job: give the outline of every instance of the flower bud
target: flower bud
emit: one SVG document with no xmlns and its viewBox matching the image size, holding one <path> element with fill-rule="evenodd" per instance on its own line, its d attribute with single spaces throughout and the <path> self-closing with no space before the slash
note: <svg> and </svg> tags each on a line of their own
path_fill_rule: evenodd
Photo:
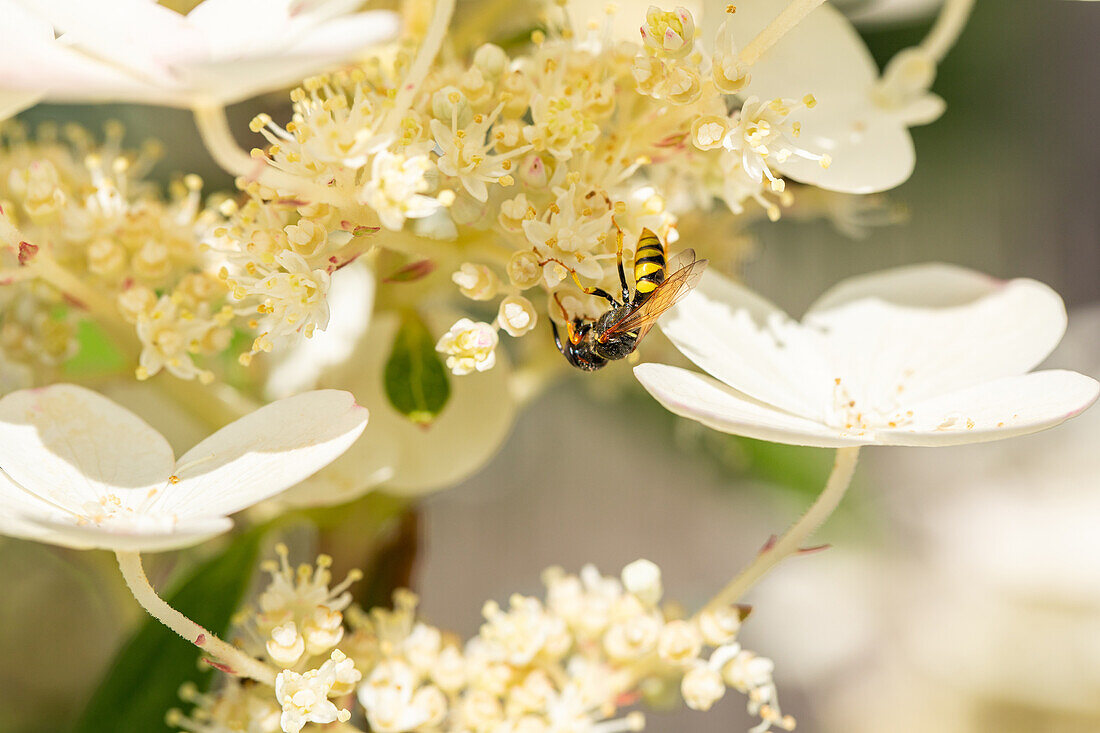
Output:
<svg viewBox="0 0 1100 733">
<path fill-rule="evenodd" d="M 99 239 L 89 246 L 87 252 L 87 259 L 88 269 L 91 273 L 105 277 L 111 277 L 118 276 L 126 265 L 126 253 L 124 248 L 116 242 L 109 239 Z"/>
<path fill-rule="evenodd" d="M 689 54 L 693 48 L 695 32 L 694 20 L 690 12 L 681 6 L 671 11 L 663 11 L 655 6 L 650 6 L 646 15 L 646 23 L 639 29 L 646 48 L 655 53 L 670 58 L 681 58 Z"/>
<path fill-rule="evenodd" d="M 498 317 L 501 328 L 514 337 L 522 336 L 535 328 L 537 321 L 537 314 L 533 305 L 528 299 L 522 296 L 509 296 L 502 300 L 499 308 Z"/>
<path fill-rule="evenodd" d="M 674 620 L 667 623 L 662 630 L 658 642 L 658 654 L 661 660 L 669 664 L 684 665 L 690 663 L 698 657 L 702 650 L 703 642 L 702 635 L 694 624 L 683 620 Z"/>
<path fill-rule="evenodd" d="M 656 605 L 659 601 L 663 592 L 660 570 L 657 565 L 647 559 L 639 559 L 624 567 L 621 577 L 624 588 L 635 596 L 644 604 L 651 607 Z"/>
<path fill-rule="evenodd" d="M 716 115 L 704 115 L 693 121 L 691 129 L 691 139 L 696 148 L 703 150 L 710 150 L 720 148 L 729 130 L 729 121 L 727 117 Z"/>
<path fill-rule="evenodd" d="M 733 641 L 740 629 L 741 623 L 738 609 L 730 607 L 724 607 L 711 610 L 704 610 L 699 615 L 699 627 L 706 643 L 713 646 L 719 646 Z"/>
<path fill-rule="evenodd" d="M 707 666 L 701 664 L 688 671 L 681 683 L 681 693 L 687 706 L 692 709 L 703 711 L 709 710 L 725 693 L 725 687 L 721 675 Z"/>
<path fill-rule="evenodd" d="M 465 296 L 474 300 L 489 300 L 495 295 L 499 288 L 500 282 L 496 274 L 488 266 L 470 263 L 463 263 L 458 271 L 452 274 L 452 281 L 459 286 L 460 292 Z"/>
<path fill-rule="evenodd" d="M 523 289 L 527 289 L 536 285 L 542 276 L 542 269 L 539 258 L 536 253 L 530 250 L 522 250 L 513 254 L 506 268 L 510 282 L 516 287 Z"/>
<path fill-rule="evenodd" d="M 493 44 L 485 44 L 478 48 L 473 57 L 473 64 L 483 75 L 487 79 L 497 79 L 504 73 L 509 61 L 507 54 L 498 46 Z"/>
<path fill-rule="evenodd" d="M 300 219 L 297 224 L 289 225 L 284 228 L 288 244 L 293 251 L 304 257 L 309 257 L 318 253 L 327 243 L 327 230 L 310 219 Z"/>
<path fill-rule="evenodd" d="M 142 285 L 135 285 L 119 293 L 117 300 L 118 307 L 127 322 L 136 323 L 139 317 L 148 313 L 156 306 L 157 297 L 153 290 Z"/>
<path fill-rule="evenodd" d="M 272 629 L 271 637 L 266 644 L 266 648 L 269 655 L 275 662 L 284 667 L 290 667 L 296 663 L 305 650 L 305 641 L 298 635 L 295 623 L 291 621 Z"/>
<path fill-rule="evenodd" d="M 447 86 L 435 92 L 432 97 L 431 104 L 432 116 L 449 126 L 455 119 L 459 128 L 465 127 L 472 119 L 472 113 L 469 102 L 463 93 L 457 88 L 453 86 Z"/>
</svg>

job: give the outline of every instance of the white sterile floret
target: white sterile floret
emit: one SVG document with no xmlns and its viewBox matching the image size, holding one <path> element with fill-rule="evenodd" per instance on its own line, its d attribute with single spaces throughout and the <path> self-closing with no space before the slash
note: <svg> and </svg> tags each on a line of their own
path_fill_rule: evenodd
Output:
<svg viewBox="0 0 1100 733">
<path fill-rule="evenodd" d="M 533 304 L 523 296 L 513 295 L 505 298 L 501 301 L 498 312 L 498 320 L 501 328 L 513 337 L 519 337 L 536 328 L 538 316 Z"/>
<path fill-rule="evenodd" d="M 0 399 L 0 533 L 69 547 L 151 552 L 189 546 L 230 529 L 233 523 L 227 516 L 273 496 L 307 477 L 344 452 L 366 427 L 367 415 L 348 392 L 329 390 L 309 392 L 272 403 L 224 427 L 192 448 L 177 462 L 166 439 L 137 416 L 95 392 L 74 385 L 58 384 L 41 389 L 13 392 Z"/>
<path fill-rule="evenodd" d="M 1100 385 L 1088 376 L 1065 370 L 1032 371 L 1060 341 L 1067 322 L 1062 299 L 1046 285 L 1027 279 L 1001 281 L 964 268 L 928 263 L 854 278 L 836 285 L 813 305 L 799 324 L 758 295 L 710 270 L 694 291 L 672 309 L 660 327 L 681 352 L 712 376 L 662 364 L 642 364 L 634 372 L 649 392 L 673 412 L 722 431 L 777 442 L 830 448 L 871 444 L 929 446 L 988 441 L 1040 431 L 1072 418 L 1096 401 Z"/>
<path fill-rule="evenodd" d="M 474 300 L 489 300 L 496 294 L 501 284 L 496 274 L 486 265 L 467 263 L 462 264 L 459 270 L 452 274 L 452 281 L 459 286 L 460 292 L 465 296 Z"/>
<path fill-rule="evenodd" d="M 430 216 L 443 207 L 446 196 L 435 197 L 424 195 L 432 186 L 425 176 L 434 169 L 428 154 L 405 151 L 397 153 L 384 150 L 375 154 L 371 167 L 371 178 L 361 187 L 359 200 L 376 211 L 383 227 L 396 231 L 401 229 L 407 219 L 418 219 Z"/>
<path fill-rule="evenodd" d="M 350 711 L 338 707 L 329 697 L 346 695 L 361 678 L 352 661 L 339 651 L 334 651 L 329 659 L 320 667 L 300 674 L 288 669 L 279 673 L 275 680 L 275 697 L 283 709 L 279 724 L 284 733 L 298 733 L 308 723 L 330 723 L 338 721 L 345 722 L 350 719 Z"/>
<path fill-rule="evenodd" d="M 467 318 L 462 318 L 454 324 L 448 332 L 441 337 L 436 346 L 436 350 L 447 355 L 446 366 L 456 375 L 466 375 L 476 370 L 480 372 L 491 369 L 496 361 L 495 349 L 499 339 L 497 332 L 489 323 L 475 322 Z"/>
<path fill-rule="evenodd" d="M 736 47 L 745 46 L 774 19 L 778 8 L 769 0 L 738 0 L 735 13 L 729 16 L 725 0 L 707 0 L 704 25 L 722 22 L 713 65 L 715 84 L 731 93 L 764 98 L 799 98 L 812 93 L 821 103 L 804 117 L 802 139 L 809 150 L 828 151 L 834 161 L 827 170 L 811 160 L 794 157 L 776 165 L 778 174 L 830 190 L 854 193 L 867 193 L 891 189 L 908 179 L 916 162 L 909 127 L 934 121 L 944 110 L 943 100 L 927 91 L 935 71 L 932 59 L 919 60 L 914 67 L 912 50 L 906 51 L 896 67 L 892 62 L 881 79 L 876 63 L 854 26 L 829 3 L 816 8 L 787 32 L 748 69 L 737 65 Z"/>
<path fill-rule="evenodd" d="M 398 30 L 397 14 L 386 11 L 351 13 L 358 6 L 337 0 L 305 3 L 283 0 L 266 3 L 260 9 L 250 0 L 208 0 L 199 3 L 186 15 L 161 5 L 140 0 L 121 0 L 92 4 L 77 0 L 53 0 L 47 4 L 22 0 L 2 0 L 4 21 L 12 27 L 0 47 L 0 78 L 5 93 L 33 92 L 55 101 L 120 101 L 177 106 L 223 105 L 295 83 L 318 70 L 395 36 Z"/>
</svg>

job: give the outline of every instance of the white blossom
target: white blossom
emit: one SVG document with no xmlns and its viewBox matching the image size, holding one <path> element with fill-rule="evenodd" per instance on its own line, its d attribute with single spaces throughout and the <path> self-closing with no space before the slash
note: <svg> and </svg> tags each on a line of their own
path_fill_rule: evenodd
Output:
<svg viewBox="0 0 1100 733">
<path fill-rule="evenodd" d="M 436 350 L 447 355 L 446 365 L 456 375 L 465 375 L 475 371 L 485 371 L 491 369 L 497 360 L 495 351 L 498 341 L 497 332 L 489 323 L 475 322 L 467 318 L 462 318 L 455 323 L 448 332 L 441 337 L 436 346 Z"/>
<path fill-rule="evenodd" d="M 660 327 L 680 350 L 712 376 L 660 364 L 643 364 L 634 369 L 639 380 L 667 409 L 719 430 L 777 442 L 835 447 L 871 444 L 902 445 L 943 445 L 994 440 L 1044 430 L 1080 413 L 1096 400 L 1100 384 L 1076 372 L 1051 370 L 1029 373 L 1059 342 L 1066 326 L 1066 313 L 1060 297 L 1047 286 L 1025 278 L 1003 282 L 972 271 L 945 265 L 921 265 L 854 278 L 836 285 L 811 307 L 801 323 L 795 322 L 761 297 L 709 270 L 696 290 L 672 310 Z"/>
<path fill-rule="evenodd" d="M 339 708 L 328 697 L 345 694 L 360 680 L 361 674 L 356 670 L 352 661 L 339 651 L 334 651 L 321 667 L 300 673 L 287 669 L 278 674 L 275 681 L 275 696 L 282 708 L 280 725 L 284 733 L 299 733 L 307 723 L 330 723 L 338 721 L 345 722 L 350 719 L 350 711 Z"/>
<path fill-rule="evenodd" d="M 208 0 L 199 3 L 186 15 L 145 0 L 121 0 L 92 4 L 77 0 L 2 0 L 0 7 L 6 23 L 0 48 L 0 77 L 5 93 L 34 92 L 52 101 L 83 102 L 121 101 L 178 106 L 224 105 L 296 82 L 326 66 L 346 58 L 371 45 L 393 38 L 397 31 L 397 17 L 386 10 L 349 14 L 349 4 L 337 0 L 303 3 L 292 0 L 275 0 L 260 8 L 246 0 Z"/>
<path fill-rule="evenodd" d="M 324 390 L 276 401 L 224 427 L 192 448 L 177 462 L 165 438 L 137 416 L 96 393 L 76 385 L 58 384 L 43 389 L 14 392 L 0 399 L 0 533 L 66 546 L 134 551 L 158 551 L 191 545 L 227 530 L 233 525 L 228 516 L 293 486 L 343 453 L 364 429 L 368 416 L 347 392 Z"/>
</svg>

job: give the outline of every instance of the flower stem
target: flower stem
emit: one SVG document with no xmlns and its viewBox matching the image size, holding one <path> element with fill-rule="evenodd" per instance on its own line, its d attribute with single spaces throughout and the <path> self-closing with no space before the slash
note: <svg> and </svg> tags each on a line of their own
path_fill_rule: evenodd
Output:
<svg viewBox="0 0 1100 733">
<path fill-rule="evenodd" d="M 396 128 L 413 101 L 414 96 L 430 69 L 443 44 L 457 0 L 436 0 L 432 18 L 412 64 L 409 69 L 395 98 L 392 111 L 386 122 L 386 131 Z"/>
<path fill-rule="evenodd" d="M 811 12 L 824 3 L 824 0 L 793 0 L 740 52 L 739 61 L 746 66 L 751 66 L 783 36 Z"/>
<path fill-rule="evenodd" d="M 710 601 L 704 606 L 705 611 L 733 605 L 772 568 L 785 558 L 798 551 L 806 539 L 833 513 L 849 487 L 857 463 L 859 447 L 837 448 L 834 466 L 823 490 L 814 503 L 800 519 L 794 523 L 780 539 L 765 549 L 737 576 Z"/>
<path fill-rule="evenodd" d="M 946 0 L 936 21 L 929 33 L 920 46 L 936 63 L 940 63 L 958 39 L 967 22 L 973 8 L 974 0 Z"/>
<path fill-rule="evenodd" d="M 304 194 L 317 192 L 303 190 L 312 188 L 308 183 L 297 177 L 271 167 L 261 158 L 255 158 L 239 146 L 230 129 L 224 107 L 218 106 L 202 106 L 191 109 L 204 145 L 216 162 L 226 171 L 236 176 L 242 176 L 250 181 L 256 181 L 271 188 L 291 191 Z"/>
<path fill-rule="evenodd" d="M 222 671 L 239 676 L 248 677 L 270 686 L 274 685 L 276 671 L 262 662 L 249 656 L 235 647 L 223 641 L 176 610 L 158 596 L 146 577 L 139 553 L 117 551 L 116 556 L 120 570 L 127 585 L 138 603 L 156 619 L 183 638 L 197 646 L 227 666 Z"/>
</svg>

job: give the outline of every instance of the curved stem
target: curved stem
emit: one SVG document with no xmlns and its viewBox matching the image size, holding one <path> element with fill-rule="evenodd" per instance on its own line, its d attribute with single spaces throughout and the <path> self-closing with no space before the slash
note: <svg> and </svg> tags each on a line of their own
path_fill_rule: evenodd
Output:
<svg viewBox="0 0 1100 733">
<path fill-rule="evenodd" d="M 837 448 L 833 469 L 824 488 L 814 503 L 800 519 L 794 523 L 780 539 L 765 549 L 737 576 L 710 601 L 705 605 L 704 610 L 712 610 L 734 604 L 773 567 L 785 558 L 797 552 L 808 537 L 833 513 L 849 487 L 857 463 L 859 447 Z"/>
<path fill-rule="evenodd" d="M 226 171 L 236 176 L 242 176 L 250 181 L 256 181 L 271 188 L 293 191 L 297 193 L 317 193 L 303 190 L 310 187 L 306 181 L 269 166 L 263 158 L 255 158 L 239 146 L 230 129 L 224 107 L 218 106 L 200 106 L 192 109 L 194 119 L 204 145 L 216 162 Z"/>
<path fill-rule="evenodd" d="M 270 686 L 274 685 L 276 671 L 262 662 L 249 656 L 235 647 L 223 641 L 173 608 L 157 595 L 146 577 L 139 553 L 117 551 L 116 556 L 120 570 L 127 585 L 138 603 L 156 619 L 183 638 L 199 647 L 224 664 L 223 671 L 239 676 L 248 677 Z"/>
<path fill-rule="evenodd" d="M 436 0 L 433 16 L 423 40 L 395 98 L 393 110 L 386 122 L 384 132 L 392 129 L 398 124 L 413 101 L 414 96 L 430 69 L 443 44 L 457 0 Z"/>
<path fill-rule="evenodd" d="M 739 53 L 739 61 L 746 66 L 751 66 L 784 35 L 796 25 L 811 12 L 824 3 L 824 0 L 793 0 Z"/>
<path fill-rule="evenodd" d="M 974 0 L 946 0 L 937 19 L 929 33 L 920 46 L 938 65 L 958 39 L 967 22 L 973 8 Z"/>
</svg>

